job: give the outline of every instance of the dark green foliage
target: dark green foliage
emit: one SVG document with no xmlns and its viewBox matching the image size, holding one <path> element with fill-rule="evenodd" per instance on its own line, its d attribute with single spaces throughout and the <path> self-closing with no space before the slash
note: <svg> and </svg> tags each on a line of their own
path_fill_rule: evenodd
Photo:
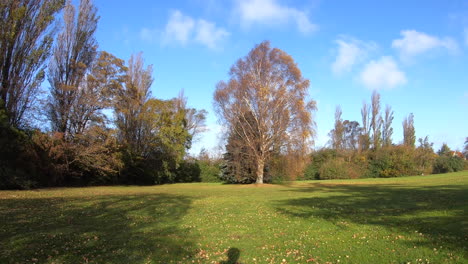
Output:
<svg viewBox="0 0 468 264">
<path fill-rule="evenodd" d="M 438 156 L 435 160 L 433 168 L 433 173 L 442 173 L 455 172 L 463 170 L 465 166 L 465 161 L 462 154 L 457 155 L 460 152 L 452 151 L 445 142 L 437 152 Z"/>
<path fill-rule="evenodd" d="M 179 182 L 198 182 L 202 181 L 201 174 L 201 170 L 200 165 L 197 161 L 193 160 L 184 160 L 179 166 L 176 173 L 176 181 Z"/>
<path fill-rule="evenodd" d="M 333 159 L 329 160 L 322 165 L 319 171 L 319 175 L 320 179 L 355 179 L 361 177 L 362 173 L 358 165 L 351 162 L 347 162 L 339 157 L 338 159 Z"/>
<path fill-rule="evenodd" d="M 347 164 L 341 159 L 331 159 L 322 164 L 322 165 L 319 171 L 320 177 L 320 179 L 345 179 L 350 177 L 347 174 Z"/>
<path fill-rule="evenodd" d="M 223 163 L 221 166 L 221 170 L 220 179 L 227 183 L 236 183 L 247 184 L 255 182 L 257 177 L 256 170 L 257 172 L 255 155 L 251 148 L 245 143 L 243 138 L 233 129 L 228 137 L 228 141 L 226 147 L 226 152 L 223 156 Z"/>
<path fill-rule="evenodd" d="M 370 158 L 368 172 L 367 176 L 372 177 L 385 177 L 383 178 L 394 177 L 408 176 L 411 175 L 418 174 L 416 167 L 415 156 L 415 152 L 413 148 L 405 146 L 395 146 L 388 148 L 384 148 L 374 153 L 370 153 Z"/>
<path fill-rule="evenodd" d="M 442 155 L 438 157 L 437 157 L 435 161 L 434 166 L 433 173 L 444 173 L 455 172 L 460 171 L 464 169 L 464 160 L 461 158 L 457 156 Z"/>
<path fill-rule="evenodd" d="M 30 137 L 25 132 L 6 126 L 0 126 L 0 189 L 28 189 L 36 187 L 38 184 L 37 173 L 32 153 L 30 152 L 31 144 Z"/>
<path fill-rule="evenodd" d="M 22 131 L 11 126 L 1 99 L 0 100 L 0 189 L 27 189 L 35 187 L 38 185 L 37 172 L 32 151 L 31 153 L 32 144 L 30 135 L 33 131 Z"/>
<path fill-rule="evenodd" d="M 220 182 L 221 167 L 220 169 L 221 163 L 218 161 L 207 161 L 201 160 L 197 162 L 200 168 L 200 177 L 202 182 Z"/>
<path fill-rule="evenodd" d="M 329 160 L 335 159 L 337 156 L 337 152 L 336 150 L 328 149 L 321 149 L 311 154 L 311 161 L 307 166 L 305 170 L 304 177 L 305 180 L 320 179 L 320 169 L 323 165 L 325 163 Z"/>
<path fill-rule="evenodd" d="M 190 146 L 191 142 L 191 136 L 186 128 L 185 109 L 179 109 L 177 99 L 167 100 L 150 99 L 145 104 L 140 111 L 139 116 L 131 116 L 139 123 L 139 128 L 130 133 L 138 135 L 137 140 L 133 138 L 131 143 L 126 139 L 121 140 L 124 150 L 124 163 L 123 182 L 130 184 L 156 184 L 180 182 L 177 178 L 177 170 L 182 163 L 185 152 Z"/>
<path fill-rule="evenodd" d="M 252 159 L 246 155 L 238 151 L 234 151 L 232 152 L 228 152 L 224 154 L 224 161 L 221 166 L 221 170 L 220 179 L 227 183 L 237 183 L 246 184 L 255 182 L 256 177 L 255 172 L 255 165 Z"/>
<path fill-rule="evenodd" d="M 145 158 L 145 157 L 126 151 L 123 158 L 124 167 L 122 171 L 120 181 L 125 184 L 150 185 L 176 182 L 177 172 L 177 167 L 179 164 L 172 157 L 164 155 L 164 152 L 155 152 L 150 156 Z"/>
</svg>

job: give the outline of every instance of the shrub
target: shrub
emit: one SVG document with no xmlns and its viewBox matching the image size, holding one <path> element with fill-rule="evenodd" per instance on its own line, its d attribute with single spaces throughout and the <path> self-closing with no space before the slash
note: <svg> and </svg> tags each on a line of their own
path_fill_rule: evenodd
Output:
<svg viewBox="0 0 468 264">
<path fill-rule="evenodd" d="M 193 160 L 190 160 L 186 161 L 182 161 L 176 173 L 176 177 L 175 181 L 178 182 L 198 182 L 202 181 L 201 176 L 201 168 L 198 162 Z"/>
<path fill-rule="evenodd" d="M 304 171 L 303 177 L 300 178 L 300 180 L 311 180 L 318 179 L 319 174 L 318 170 L 311 161 L 306 167 Z"/>
<path fill-rule="evenodd" d="M 2 112 L 0 107 L 0 189 L 29 189 L 37 187 L 39 184 L 39 172 L 36 164 L 35 154 L 32 148 L 31 134 L 35 131 L 24 131 L 11 127 L 7 122 L 6 116 Z"/>
<path fill-rule="evenodd" d="M 338 158 L 329 160 L 323 164 L 319 171 L 320 175 L 320 179 L 352 179 L 359 178 L 361 174 L 360 167 L 355 164 L 347 162 L 342 159 Z"/>
<path fill-rule="evenodd" d="M 453 156 L 442 155 L 442 156 L 437 157 L 434 164 L 433 173 L 444 173 L 460 171 L 464 169 L 464 160 L 459 157 L 455 156 L 451 157 Z"/>
<path fill-rule="evenodd" d="M 221 171 L 219 162 L 205 161 L 201 160 L 203 161 L 198 161 L 198 162 L 200 169 L 200 178 L 202 182 L 220 182 L 220 175 Z"/>
<path fill-rule="evenodd" d="M 418 174 L 417 166 L 415 160 L 415 152 L 412 148 L 405 146 L 392 146 L 394 147 L 385 148 L 378 151 L 370 154 L 370 159 L 368 172 L 367 176 L 372 177 L 382 177 L 386 178 L 391 177 L 398 177 L 411 175 Z"/>
<path fill-rule="evenodd" d="M 337 157 L 337 153 L 335 150 L 329 149 L 321 149 L 311 154 L 311 161 L 306 167 L 304 171 L 304 179 L 307 180 L 319 179 L 323 178 L 320 175 L 320 170 L 323 165 L 331 160 L 335 159 Z"/>
</svg>

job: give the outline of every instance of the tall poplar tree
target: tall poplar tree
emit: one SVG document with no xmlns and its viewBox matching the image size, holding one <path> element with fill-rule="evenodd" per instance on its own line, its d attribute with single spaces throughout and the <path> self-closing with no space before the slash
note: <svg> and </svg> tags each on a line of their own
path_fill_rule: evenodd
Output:
<svg viewBox="0 0 468 264">
<path fill-rule="evenodd" d="M 45 64 L 49 57 L 55 33 L 53 24 L 55 15 L 63 8 L 64 0 L 2 0 L 0 3 L 0 97 L 1 101 L 0 105 L 4 105 L 6 114 L 9 124 L 15 127 L 25 125 L 24 119 L 25 115 L 32 107 L 36 101 L 40 86 L 44 79 L 45 73 Z"/>
<path fill-rule="evenodd" d="M 75 8 L 69 0 L 64 8 L 64 27 L 58 36 L 56 44 L 53 51 L 53 56 L 49 65 L 48 76 L 49 82 L 51 86 L 51 94 L 48 106 L 48 114 L 51 124 L 53 130 L 64 134 L 66 139 L 73 135 L 73 128 L 75 124 L 76 111 L 80 104 L 79 101 L 86 82 L 86 74 L 90 71 L 92 66 L 96 59 L 97 51 L 97 43 L 94 36 L 99 18 L 97 15 L 97 10 L 90 0 L 81 0 L 79 5 L 77 15 Z"/>
</svg>

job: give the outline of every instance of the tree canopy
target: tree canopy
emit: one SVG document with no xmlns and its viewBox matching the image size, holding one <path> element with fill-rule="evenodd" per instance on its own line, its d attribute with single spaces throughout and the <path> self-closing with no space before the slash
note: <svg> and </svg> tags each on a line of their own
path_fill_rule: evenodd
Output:
<svg viewBox="0 0 468 264">
<path fill-rule="evenodd" d="M 307 99 L 309 80 L 305 79 L 292 57 L 280 49 L 271 47 L 269 42 L 265 41 L 254 47 L 246 57 L 239 59 L 231 68 L 228 81 L 220 81 L 217 85 L 214 97 L 214 105 L 221 122 L 227 126 L 231 132 L 236 134 L 253 153 L 256 164 L 256 183 L 263 183 L 263 174 L 265 163 L 274 151 L 281 151 L 289 146 L 301 150 L 307 146 L 307 142 L 314 134 L 312 113 L 316 108 L 315 101 Z"/>
</svg>

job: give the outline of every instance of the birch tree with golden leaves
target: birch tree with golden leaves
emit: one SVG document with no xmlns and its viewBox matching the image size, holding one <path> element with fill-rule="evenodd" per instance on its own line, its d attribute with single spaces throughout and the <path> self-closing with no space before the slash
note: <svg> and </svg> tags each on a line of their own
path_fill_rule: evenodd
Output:
<svg viewBox="0 0 468 264">
<path fill-rule="evenodd" d="M 220 81 L 217 85 L 214 97 L 214 105 L 221 122 L 241 139 L 245 145 L 252 151 L 256 165 L 256 183 L 263 184 L 264 168 L 274 150 L 292 149 L 305 154 L 309 139 L 314 135 L 312 112 L 316 110 L 316 102 L 308 99 L 309 80 L 303 77 L 299 68 L 290 55 L 280 49 L 271 47 L 269 42 L 265 41 L 254 47 L 246 57 L 239 59 L 230 69 L 228 81 Z"/>
</svg>

